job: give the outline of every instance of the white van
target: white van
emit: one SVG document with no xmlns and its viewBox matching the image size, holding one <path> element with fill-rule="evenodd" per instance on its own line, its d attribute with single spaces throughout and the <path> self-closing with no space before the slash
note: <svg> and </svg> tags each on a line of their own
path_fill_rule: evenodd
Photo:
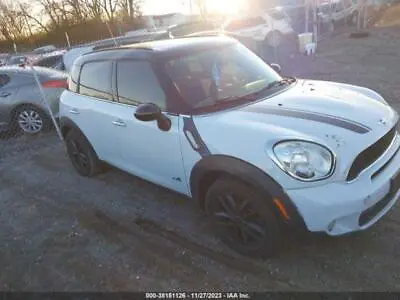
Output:
<svg viewBox="0 0 400 300">
<path fill-rule="evenodd" d="M 244 17 L 228 20 L 223 26 L 223 31 L 230 32 L 242 37 L 252 38 L 257 41 L 266 41 L 270 46 L 276 47 L 280 45 L 286 35 L 292 35 L 294 31 L 290 24 L 290 18 L 282 11 L 278 9 L 273 9 L 259 16 Z"/>
</svg>

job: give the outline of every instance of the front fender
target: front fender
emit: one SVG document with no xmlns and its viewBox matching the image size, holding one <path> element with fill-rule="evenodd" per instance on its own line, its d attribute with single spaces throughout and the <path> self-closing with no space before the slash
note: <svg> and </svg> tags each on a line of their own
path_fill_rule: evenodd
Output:
<svg viewBox="0 0 400 300">
<path fill-rule="evenodd" d="M 273 201 L 277 197 L 284 206 L 289 216 L 289 220 L 285 220 L 287 223 L 298 226 L 300 228 L 306 228 L 303 219 L 298 212 L 297 208 L 285 192 L 280 185 L 267 174 L 257 167 L 239 159 L 233 157 L 222 155 L 212 155 L 203 158 L 196 164 L 192 170 L 190 178 L 190 185 L 192 197 L 202 205 L 206 193 L 205 189 L 209 187 L 202 184 L 207 181 L 208 176 L 212 176 L 212 174 L 221 173 L 236 177 L 244 181 L 262 192 L 266 197 L 265 201 L 270 201 L 270 203 L 274 208 Z"/>
</svg>

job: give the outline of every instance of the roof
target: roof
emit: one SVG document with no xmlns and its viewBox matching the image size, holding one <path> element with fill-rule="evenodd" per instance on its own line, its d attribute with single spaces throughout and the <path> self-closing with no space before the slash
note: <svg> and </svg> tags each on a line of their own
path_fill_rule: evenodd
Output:
<svg viewBox="0 0 400 300">
<path fill-rule="evenodd" d="M 221 35 L 215 36 L 190 37 L 153 41 L 121 46 L 122 47 L 104 49 L 88 53 L 83 55 L 77 60 L 77 64 L 81 64 L 87 61 L 97 59 L 112 59 L 124 57 L 148 59 L 157 58 L 170 57 L 189 54 L 194 52 L 232 44 L 236 42 L 234 39 Z"/>
<path fill-rule="evenodd" d="M 186 50 L 196 50 L 200 47 L 201 48 L 205 48 L 209 47 L 211 48 L 216 46 L 225 44 L 229 44 L 233 42 L 233 40 L 227 37 L 221 36 L 208 36 L 206 37 L 186 37 L 182 38 L 161 40 L 153 41 L 138 43 L 131 45 L 122 46 L 121 48 L 127 48 L 136 49 L 134 48 L 146 49 L 158 52 L 170 52 Z"/>
</svg>

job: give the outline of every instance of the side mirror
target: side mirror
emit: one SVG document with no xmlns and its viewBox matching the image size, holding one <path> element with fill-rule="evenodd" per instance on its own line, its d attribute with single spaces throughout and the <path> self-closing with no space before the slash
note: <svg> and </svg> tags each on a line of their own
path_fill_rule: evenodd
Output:
<svg viewBox="0 0 400 300">
<path fill-rule="evenodd" d="M 171 120 L 163 114 L 158 106 L 152 103 L 147 103 L 143 104 L 140 104 L 137 108 L 134 114 L 135 118 L 141 121 L 147 122 L 150 121 L 157 121 L 158 126 L 160 130 L 164 131 L 168 131 L 171 127 Z"/>
<path fill-rule="evenodd" d="M 271 63 L 270 66 L 273 70 L 279 74 L 281 74 L 281 67 L 280 65 L 275 63 Z"/>
</svg>

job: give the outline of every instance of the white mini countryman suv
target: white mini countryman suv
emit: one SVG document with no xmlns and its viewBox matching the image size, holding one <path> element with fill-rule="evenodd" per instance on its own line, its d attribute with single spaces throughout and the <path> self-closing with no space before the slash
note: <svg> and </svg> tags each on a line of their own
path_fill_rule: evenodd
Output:
<svg viewBox="0 0 400 300">
<path fill-rule="evenodd" d="M 185 38 L 138 44 L 92 52 L 82 56 L 74 62 L 69 81 L 69 89 L 62 94 L 60 107 L 61 127 L 69 156 L 78 173 L 84 176 L 92 176 L 101 171 L 104 162 L 144 179 L 195 199 L 210 216 L 215 233 L 234 250 L 251 256 L 270 255 L 278 250 L 284 231 L 288 228 L 303 228 L 311 232 L 322 232 L 335 236 L 366 229 L 383 217 L 394 205 L 400 194 L 400 139 L 396 127 L 399 117 L 380 95 L 366 88 L 344 84 L 282 77 L 256 55 L 237 41 L 223 36 Z"/>
</svg>

